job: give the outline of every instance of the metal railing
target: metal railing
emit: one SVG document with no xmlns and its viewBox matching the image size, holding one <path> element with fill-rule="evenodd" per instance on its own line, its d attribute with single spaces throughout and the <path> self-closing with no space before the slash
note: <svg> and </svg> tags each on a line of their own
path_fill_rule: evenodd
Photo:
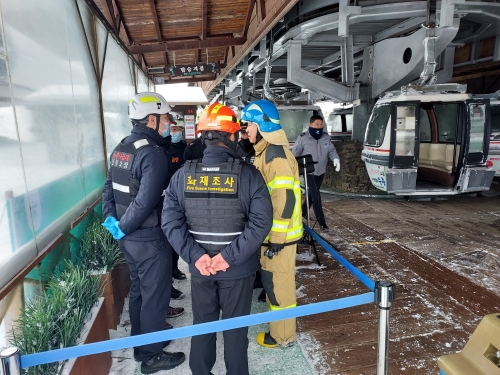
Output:
<svg viewBox="0 0 500 375">
<path fill-rule="evenodd" d="M 376 282 L 365 275 L 334 250 L 332 246 L 305 224 L 304 229 L 327 251 L 365 285 L 371 290 L 362 294 L 299 306 L 294 308 L 272 311 L 177 328 L 169 330 L 104 341 L 32 354 L 20 355 L 19 348 L 13 347 L 3 350 L 0 354 L 1 368 L 4 375 L 20 375 L 23 369 L 34 366 L 90 355 L 171 340 L 212 333 L 293 318 L 302 317 L 357 306 L 371 303 L 375 303 L 379 310 L 378 337 L 377 375 L 387 375 L 389 332 L 389 311 L 395 296 L 395 288 L 393 284 L 384 281 Z"/>
</svg>

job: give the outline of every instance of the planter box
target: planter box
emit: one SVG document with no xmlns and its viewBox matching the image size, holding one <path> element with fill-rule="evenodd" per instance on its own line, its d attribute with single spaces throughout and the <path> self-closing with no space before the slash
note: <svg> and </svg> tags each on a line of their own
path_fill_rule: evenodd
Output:
<svg viewBox="0 0 500 375">
<path fill-rule="evenodd" d="M 111 352 L 107 352 L 98 354 L 76 358 L 68 361 L 63 368 L 62 375 L 108 375 L 112 363 Z M 104 304 L 104 298 L 101 297 L 97 306 L 94 307 L 91 311 L 91 319 L 85 325 L 82 330 L 81 340 L 85 344 L 108 340 L 110 339 L 106 313 L 106 307 Z"/>
<path fill-rule="evenodd" d="M 108 325 L 108 329 L 116 330 L 120 320 L 120 316 L 123 310 L 125 300 L 130 290 L 131 284 L 129 268 L 126 263 L 117 266 L 109 273 L 103 274 L 101 277 L 101 286 L 104 286 L 103 295 L 105 301 Z"/>
</svg>

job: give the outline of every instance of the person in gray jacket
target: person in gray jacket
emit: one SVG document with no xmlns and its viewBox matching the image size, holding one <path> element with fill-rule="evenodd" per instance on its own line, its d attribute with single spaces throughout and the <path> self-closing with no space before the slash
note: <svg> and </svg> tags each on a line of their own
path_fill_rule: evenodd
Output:
<svg viewBox="0 0 500 375">
<path fill-rule="evenodd" d="M 326 166 L 329 158 L 331 159 L 337 172 L 340 170 L 340 162 L 338 154 L 328 134 L 323 131 L 323 118 L 318 115 L 313 115 L 310 119 L 308 131 L 302 133 L 297 139 L 292 150 L 293 155 L 297 157 L 310 154 L 315 162 L 315 171 L 311 174 L 307 174 L 307 182 L 309 194 L 309 201 L 313 208 L 317 220 L 320 226 L 321 231 L 328 231 L 328 227 L 326 223 L 323 211 L 320 192 L 320 188 L 326 171 Z M 302 207 L 303 216 L 307 214 L 307 209 L 305 201 Z"/>
</svg>

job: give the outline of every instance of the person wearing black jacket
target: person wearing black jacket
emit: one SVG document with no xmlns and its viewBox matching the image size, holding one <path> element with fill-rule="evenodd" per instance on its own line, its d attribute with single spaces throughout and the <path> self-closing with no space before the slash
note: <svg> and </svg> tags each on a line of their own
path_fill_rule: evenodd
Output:
<svg viewBox="0 0 500 375">
<path fill-rule="evenodd" d="M 203 153 L 206 147 L 206 146 L 203 141 L 200 136 L 200 138 L 196 138 L 194 141 L 187 145 L 184 152 L 184 159 L 185 161 L 189 160 L 193 160 L 202 159 L 203 157 Z"/>
<path fill-rule="evenodd" d="M 174 173 L 181 168 L 184 163 L 184 154 L 187 144 L 183 139 L 183 126 L 173 122 L 170 128 L 172 140 L 170 146 L 169 153 L 171 157 L 172 169 Z M 176 251 L 172 251 L 173 259 L 172 264 L 173 268 L 172 273 L 174 278 L 178 280 L 185 280 L 186 276 L 183 272 L 179 270 L 178 265 L 179 256 Z M 179 298 L 182 292 L 176 289 L 172 285 L 172 298 Z"/>
<path fill-rule="evenodd" d="M 237 152 L 239 156 L 244 160 L 249 163 L 253 164 L 253 160 L 255 157 L 255 151 L 253 145 L 248 138 L 248 136 L 246 132 L 246 126 L 241 128 L 241 138 L 239 142 L 238 141 Z"/>
<path fill-rule="evenodd" d="M 204 123 L 197 124 L 207 145 L 202 161 L 187 161 L 181 169 L 175 173 L 167 189 L 162 215 L 162 228 L 176 252 L 190 265 L 193 314 L 193 325 L 218 320 L 222 309 L 222 319 L 250 314 L 254 278 L 259 266 L 258 251 L 272 225 L 273 210 L 268 190 L 259 171 L 241 160 L 236 151 L 237 138 L 235 133 L 241 128 L 232 109 L 215 102 L 208 110 L 207 120 L 210 124 L 210 128 Z M 248 327 L 224 331 L 224 353 L 227 375 L 248 375 Z M 190 368 L 194 375 L 208 375 L 216 360 L 216 333 L 191 337 Z"/>
<path fill-rule="evenodd" d="M 102 195 L 103 213 L 106 218 L 103 224 L 119 242 L 121 250 L 130 269 L 130 276 L 132 282 L 129 299 L 129 307 L 132 336 L 147 333 L 159 331 L 164 328 L 169 306 L 169 300 L 172 277 L 171 254 L 172 250 L 161 229 L 161 210 L 163 203 L 162 195 L 170 180 L 172 173 L 170 157 L 167 152 L 170 145 L 169 127 L 167 114 L 171 109 L 163 97 L 157 93 L 146 92 L 134 96 L 129 102 L 129 115 L 134 125 L 130 136 L 123 139 L 111 154 L 109 170 Z M 138 361 L 142 361 L 141 369 L 142 373 L 151 374 L 161 370 L 173 369 L 185 361 L 185 356 L 182 352 L 168 353 L 162 350 L 169 342 L 160 342 L 134 348 L 134 356 Z"/>
</svg>

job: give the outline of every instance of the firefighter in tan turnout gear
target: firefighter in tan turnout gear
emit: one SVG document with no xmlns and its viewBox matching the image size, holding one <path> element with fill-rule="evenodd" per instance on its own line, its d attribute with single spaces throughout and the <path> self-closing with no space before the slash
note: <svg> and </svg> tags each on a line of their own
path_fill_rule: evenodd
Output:
<svg viewBox="0 0 500 375">
<path fill-rule="evenodd" d="M 295 263 L 297 242 L 301 239 L 303 231 L 301 216 L 301 194 L 297 161 L 288 149 L 288 141 L 285 133 L 280 124 L 278 111 L 274 104 L 265 100 L 258 100 L 248 105 L 243 109 L 241 121 L 248 123 L 247 131 L 250 141 L 254 143 L 255 155 L 254 165 L 261 173 L 267 185 L 270 194 L 273 207 L 273 222 L 272 227 L 261 249 L 261 276 L 270 310 L 278 310 L 296 307 Z M 259 345 L 269 348 L 274 348 L 280 345 L 284 347 L 292 345 L 296 339 L 296 319 L 289 319 L 270 323 L 270 332 L 258 334 L 256 340 Z"/>
</svg>

